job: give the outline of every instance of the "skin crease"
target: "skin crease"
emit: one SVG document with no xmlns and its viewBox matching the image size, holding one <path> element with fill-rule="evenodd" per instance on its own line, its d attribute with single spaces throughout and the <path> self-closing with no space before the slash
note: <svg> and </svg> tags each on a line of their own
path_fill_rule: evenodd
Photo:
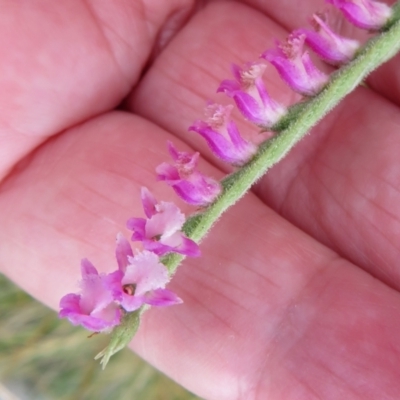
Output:
<svg viewBox="0 0 400 400">
<path fill-rule="evenodd" d="M 154 365 L 203 398 L 212 400 L 317 399 L 399 399 L 400 393 L 398 374 L 400 365 L 399 224 L 399 73 L 395 58 L 371 76 L 371 89 L 358 88 L 257 185 L 256 189 L 225 214 L 203 242 L 201 259 L 186 259 L 169 286 L 185 301 L 181 306 L 149 310 L 131 347 Z M 288 1 L 283 14 L 273 1 L 233 2 L 204 2 L 172 1 L 58 2 L 33 0 L 22 7 L 2 0 L 1 31 L 0 117 L 1 181 L 0 192 L 0 269 L 24 289 L 55 310 L 62 295 L 77 291 L 80 258 L 87 257 L 103 272 L 115 270 L 114 245 L 117 231 L 129 235 L 123 225 L 130 216 L 143 216 L 139 193 L 143 184 L 153 190 L 157 198 L 177 202 L 187 213 L 194 210 L 176 199 L 171 189 L 155 181 L 154 168 L 168 158 L 166 140 L 173 140 L 180 151 L 199 150 L 204 154 L 199 169 L 219 179 L 229 168 L 213 159 L 200 137 L 186 132 L 189 125 L 201 115 L 206 99 L 226 99 L 213 94 L 220 80 L 229 77 L 229 64 L 254 60 L 288 29 L 298 27 L 299 8 Z M 286 104 L 296 98 L 268 67 L 265 81 L 270 92 Z M 162 27 L 177 29 L 170 43 L 161 49 L 157 38 L 165 38 Z M 304 12 L 313 12 L 318 2 L 305 1 Z M 167 24 L 176 15 L 183 16 L 175 23 Z M 124 110 L 113 110 L 124 100 Z"/>
</svg>

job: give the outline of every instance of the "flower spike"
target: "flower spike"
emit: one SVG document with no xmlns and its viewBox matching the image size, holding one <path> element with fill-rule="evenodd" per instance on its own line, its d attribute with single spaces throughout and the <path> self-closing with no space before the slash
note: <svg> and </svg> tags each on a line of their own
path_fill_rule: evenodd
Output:
<svg viewBox="0 0 400 400">
<path fill-rule="evenodd" d="M 387 5 L 381 2 L 370 0 L 325 0 L 329 3 L 338 8 L 351 23 L 360 28 L 372 31 L 377 31 L 383 27 L 393 14 L 393 10 Z"/>
<path fill-rule="evenodd" d="M 81 289 L 81 294 L 66 294 L 60 301 L 60 306 L 61 310 L 59 313 L 59 318 L 66 318 L 74 325 L 81 325 L 90 331 L 99 332 L 107 332 L 120 323 L 122 312 L 108 288 L 105 282 L 106 276 L 100 275 L 94 266 L 85 258 L 81 264 L 81 271 L 82 279 L 80 283 Z"/>
<path fill-rule="evenodd" d="M 222 189 L 220 183 L 213 179 L 202 174 L 196 169 L 199 156 L 199 153 L 190 154 L 186 152 L 179 152 L 175 147 L 172 142 L 168 142 L 168 147 L 170 154 L 174 161 L 174 165 L 167 163 L 160 164 L 156 169 L 157 176 L 158 180 L 164 181 L 173 188 L 176 193 L 185 201 L 190 204 L 203 207 L 211 204 L 220 193 Z"/>
<path fill-rule="evenodd" d="M 275 49 L 267 50 L 260 56 L 273 64 L 284 81 L 295 91 L 305 96 L 313 96 L 319 92 L 325 85 L 329 79 L 328 75 L 319 70 L 312 62 L 308 52 L 303 52 L 304 43 L 306 36 L 303 34 L 294 34 L 290 35 L 285 43 L 278 43 Z"/>
<path fill-rule="evenodd" d="M 175 252 L 189 256 L 197 257 L 201 254 L 198 245 L 193 241 L 185 236 L 181 231 L 181 229 L 185 221 L 185 216 L 175 204 L 169 202 L 157 201 L 147 188 L 143 187 L 141 192 L 142 202 L 147 219 L 141 218 L 130 218 L 127 222 L 128 229 L 133 230 L 132 241 L 141 241 L 145 249 L 153 252 L 160 256 L 170 252 Z"/>
<path fill-rule="evenodd" d="M 204 137 L 212 151 L 221 159 L 231 164 L 239 166 L 244 164 L 251 159 L 258 149 L 256 145 L 242 138 L 234 122 L 230 120 L 230 116 L 233 106 L 225 106 L 214 104 L 209 104 L 206 108 L 206 114 L 210 114 L 206 122 L 198 120 L 188 130 L 195 131 Z"/>
<path fill-rule="evenodd" d="M 246 69 L 242 69 L 236 65 L 232 65 L 232 71 L 236 80 L 223 80 L 216 92 L 223 92 L 233 98 L 238 108 L 245 118 L 263 128 L 269 128 L 275 124 L 286 112 L 286 108 L 273 100 L 269 95 L 262 80 L 262 76 L 267 66 L 260 63 L 253 63 L 248 65 Z"/>
<path fill-rule="evenodd" d="M 329 26 L 324 21 L 324 16 L 316 13 L 312 18 L 312 24 L 316 30 L 304 29 L 299 29 L 293 32 L 296 35 L 305 35 L 305 43 L 310 46 L 314 52 L 327 62 L 333 65 L 338 65 L 346 63 L 352 59 L 355 53 L 360 46 L 360 43 L 356 40 L 345 38 L 333 32 Z"/>
</svg>

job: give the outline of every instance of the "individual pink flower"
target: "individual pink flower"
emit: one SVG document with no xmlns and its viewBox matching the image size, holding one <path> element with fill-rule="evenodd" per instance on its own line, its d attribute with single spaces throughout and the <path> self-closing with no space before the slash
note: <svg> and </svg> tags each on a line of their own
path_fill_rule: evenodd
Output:
<svg viewBox="0 0 400 400">
<path fill-rule="evenodd" d="M 262 76 L 266 68 L 266 64 L 257 63 L 253 63 L 248 65 L 246 69 L 242 69 L 236 65 L 232 65 L 232 71 L 236 80 L 223 80 L 216 92 L 223 92 L 233 98 L 238 108 L 245 118 L 254 123 L 264 128 L 269 128 L 275 124 L 286 112 L 286 108 L 275 101 L 270 97 L 265 87 Z"/>
<path fill-rule="evenodd" d="M 304 34 L 306 44 L 310 46 L 322 59 L 333 65 L 338 65 L 346 63 L 352 59 L 355 53 L 360 46 L 360 43 L 356 40 L 345 38 L 333 32 L 329 26 L 324 21 L 322 15 L 314 14 L 312 18 L 312 23 L 315 29 L 316 30 L 304 29 L 299 29 L 293 32 L 297 36 Z"/>
<path fill-rule="evenodd" d="M 179 152 L 175 147 L 172 142 L 168 142 L 168 148 L 171 156 L 174 162 L 174 166 L 165 162 L 159 165 L 156 170 L 158 180 L 164 181 L 173 188 L 176 193 L 185 201 L 190 204 L 197 206 L 206 206 L 213 202 L 220 193 L 222 189 L 219 182 L 209 177 L 205 176 L 197 170 L 197 166 L 199 153 L 190 154 L 186 152 Z"/>
<path fill-rule="evenodd" d="M 193 241 L 185 236 L 181 230 L 185 220 L 185 216 L 175 204 L 168 202 L 158 202 L 147 188 L 143 187 L 141 193 L 143 207 L 147 218 L 130 218 L 127 222 L 128 229 L 133 230 L 132 241 L 141 241 L 146 250 L 152 251 L 158 255 L 163 255 L 170 252 L 175 252 L 189 256 L 196 257 L 200 255 L 200 251 L 198 245 Z"/>
<path fill-rule="evenodd" d="M 305 96 L 312 96 L 318 93 L 325 85 L 329 79 L 327 75 L 318 69 L 312 62 L 308 52 L 303 52 L 304 42 L 307 35 L 301 34 L 291 34 L 285 43 L 278 43 L 275 49 L 271 49 L 264 52 L 261 56 L 273 64 L 284 81 L 295 91 Z"/>
<path fill-rule="evenodd" d="M 119 306 L 105 284 L 106 275 L 100 275 L 94 266 L 86 259 L 83 259 L 81 265 L 81 269 L 82 279 L 80 283 L 81 289 L 81 294 L 68 294 L 63 297 L 60 302 L 61 311 L 59 313 L 60 318 L 67 318 L 73 325 L 81 325 L 91 331 L 97 332 L 110 331 L 112 328 L 120 323 L 122 312 Z"/>
<path fill-rule="evenodd" d="M 383 3 L 371 0 L 328 0 L 326 1 L 341 10 L 344 15 L 351 23 L 360 28 L 370 30 L 378 30 L 382 28 L 393 14 L 393 10 L 387 5 Z"/>
<path fill-rule="evenodd" d="M 215 104 L 211 104 L 206 107 L 206 114 L 209 115 L 206 121 L 197 121 L 188 129 L 200 134 L 207 142 L 214 154 L 223 160 L 231 164 L 239 166 L 244 164 L 251 159 L 258 149 L 256 145 L 242 138 L 234 122 L 230 120 L 230 116 L 233 106 L 224 106 Z"/>
<path fill-rule="evenodd" d="M 115 273 L 109 275 L 106 279 L 106 284 L 113 296 L 128 313 L 139 309 L 142 305 L 147 304 L 154 306 L 167 306 L 182 303 L 182 300 L 174 293 L 164 288 L 170 279 L 167 268 L 160 262 L 159 258 L 155 253 L 145 250 L 133 256 L 133 252 L 129 243 L 122 235 L 118 235 L 117 240 L 116 254 L 119 270 Z"/>
</svg>

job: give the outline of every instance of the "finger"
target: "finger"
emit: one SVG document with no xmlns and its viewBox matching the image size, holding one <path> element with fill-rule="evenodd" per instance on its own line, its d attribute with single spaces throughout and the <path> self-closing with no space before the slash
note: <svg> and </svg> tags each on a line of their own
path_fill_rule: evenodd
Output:
<svg viewBox="0 0 400 400">
<path fill-rule="evenodd" d="M 193 2 L 178 0 L 166 2 L 143 1 L 131 2 L 122 1 L 108 2 L 79 1 L 57 2 L 45 0 L 34 0 L 21 7 L 19 3 L 1 1 L 0 34 L 3 39 L 0 44 L 0 85 L 2 89 L 0 96 L 0 180 L 15 163 L 47 137 L 88 118 L 116 106 L 136 82 L 154 46 L 159 39 L 166 40 L 163 30 L 164 25 L 168 26 L 170 35 L 173 29 L 168 24 L 169 19 L 190 8 Z"/>
<path fill-rule="evenodd" d="M 398 66 L 400 61 L 400 56 L 397 55 L 386 63 L 382 65 L 379 69 L 375 71 L 368 77 L 367 82 L 369 87 L 377 92 L 381 94 L 393 102 L 397 105 L 400 105 L 400 74 Z"/>
<path fill-rule="evenodd" d="M 400 150 L 398 127 L 400 123 L 398 109 L 372 91 L 359 89 L 336 109 L 279 164 L 270 171 L 257 188 L 257 193 L 269 205 L 317 239 L 396 288 L 400 287 L 400 269 L 395 267 L 400 256 L 398 242 L 399 238 L 400 200 L 398 189 L 398 154 Z M 212 158 L 204 142 L 193 133 L 186 132 L 188 126 L 200 117 L 203 106 L 221 80 L 229 76 L 227 71 L 230 61 L 242 63 L 254 59 L 263 43 L 269 42 L 282 33 L 279 27 L 262 15 L 237 4 L 215 4 L 200 14 L 179 34 L 156 62 L 133 95 L 130 105 L 131 109 L 152 120 L 164 128 L 177 133 L 182 139 Z M 290 102 L 288 89 L 268 70 L 265 81 L 273 96 L 286 103 Z M 255 130 L 242 123 L 241 130 L 245 135 Z M 156 87 L 158 92 L 151 108 L 148 104 L 150 97 L 154 98 Z M 213 96 L 218 101 L 222 97 Z"/>
<path fill-rule="evenodd" d="M 398 337 L 400 325 L 395 315 L 400 304 L 398 294 L 344 260 L 291 225 L 265 206 L 251 193 L 222 218 L 214 231 L 209 234 L 202 247 L 203 257 L 185 261 L 170 285 L 185 301 L 183 305 L 160 310 L 150 310 L 145 315 L 142 327 L 133 345 L 146 358 L 202 397 L 219 400 L 281 398 L 287 399 L 337 398 L 395 398 L 400 392 L 398 377 L 399 355 Z M 27 168 L 15 173 L 4 188 L 0 200 L 0 242 L 8 252 L 2 251 L 0 263 L 14 280 L 44 302 L 56 308 L 59 298 L 67 292 L 77 290 L 79 258 L 86 256 L 104 273 L 117 268 L 113 253 L 115 233 L 124 229 L 123 223 L 128 217 L 142 215 L 138 187 L 144 184 L 157 191 L 158 198 L 168 199 L 169 189 L 160 184 L 155 187 L 153 169 L 166 158 L 165 142 L 171 135 L 149 123 L 128 114 L 115 113 L 101 117 L 64 133 L 38 150 Z M 203 162 L 202 169 L 216 176 L 219 172 Z"/>
</svg>

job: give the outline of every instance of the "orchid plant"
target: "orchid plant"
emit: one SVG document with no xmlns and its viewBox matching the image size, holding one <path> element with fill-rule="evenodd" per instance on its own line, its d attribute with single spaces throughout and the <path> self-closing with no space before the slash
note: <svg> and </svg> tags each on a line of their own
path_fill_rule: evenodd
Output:
<svg viewBox="0 0 400 400">
<path fill-rule="evenodd" d="M 141 315 L 150 306 L 162 307 L 180 304 L 182 300 L 166 287 L 183 258 L 200 256 L 199 243 L 225 210 L 234 204 L 272 165 L 281 160 L 294 145 L 328 112 L 345 96 L 349 93 L 373 70 L 400 50 L 400 4 L 391 7 L 373 0 L 326 0 L 334 7 L 340 10 L 351 24 L 375 34 L 363 47 L 358 40 L 340 36 L 330 27 L 324 14 L 316 13 L 311 18 L 312 28 L 300 28 L 293 31 L 285 42 L 277 42 L 275 48 L 265 50 L 258 61 L 249 62 L 244 66 L 232 65 L 233 79 L 223 80 L 217 90 L 231 98 L 244 118 L 259 127 L 262 132 L 270 132 L 269 137 L 259 145 L 243 137 L 230 115 L 234 106 L 209 103 L 206 107 L 206 119 L 193 122 L 188 130 L 203 136 L 214 155 L 237 169 L 220 182 L 197 169 L 199 153 L 190 154 L 179 150 L 169 141 L 168 148 L 172 161 L 162 163 L 156 170 L 157 179 L 169 185 L 182 200 L 195 207 L 192 215 L 186 217 L 174 203 L 157 200 L 147 188 L 142 188 L 141 197 L 145 217 L 132 217 L 127 222 L 127 228 L 132 231 L 131 241 L 140 243 L 134 251 L 126 238 L 118 233 L 116 248 L 117 269 L 107 274 L 99 274 L 96 268 L 86 259 L 82 260 L 80 290 L 79 294 L 67 294 L 60 301 L 60 316 L 93 332 L 111 333 L 110 345 L 97 356 L 105 366 L 112 355 L 128 344 L 139 327 Z M 269 95 L 262 78 L 266 68 L 266 62 L 272 64 L 289 87 L 304 97 L 299 103 L 286 106 L 279 103 Z M 306 46 L 324 61 L 339 68 L 330 74 L 319 69 L 315 64 Z"/>
</svg>

